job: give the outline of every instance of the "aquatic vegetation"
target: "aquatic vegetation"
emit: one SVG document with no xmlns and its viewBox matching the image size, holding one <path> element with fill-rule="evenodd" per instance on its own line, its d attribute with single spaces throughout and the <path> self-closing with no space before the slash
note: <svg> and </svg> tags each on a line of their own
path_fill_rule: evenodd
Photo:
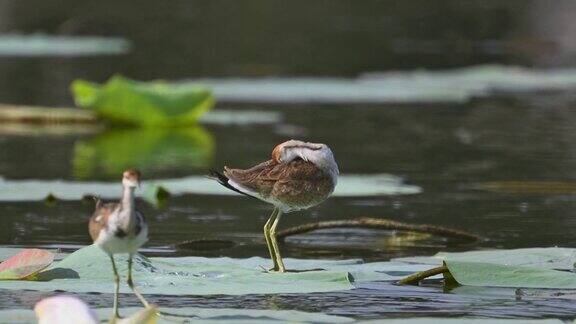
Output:
<svg viewBox="0 0 576 324">
<path fill-rule="evenodd" d="M 498 193 L 521 195 L 571 195 L 576 194 L 576 182 L 546 181 L 495 181 L 491 182 L 477 183 L 465 187 L 476 190 L 480 190 Z"/>
<path fill-rule="evenodd" d="M 470 286 L 494 287 L 533 288 L 568 289 L 576 289 L 576 276 L 573 272 L 576 255 L 575 249 L 553 247 L 555 248 L 532 248 L 507 250 L 476 251 L 456 253 L 440 253 L 428 260 L 438 264 L 442 263 L 445 265 L 434 268 L 429 274 L 435 275 L 443 273 L 447 280 L 461 285 Z M 422 275 L 405 283 L 412 283 L 426 278 L 428 275 Z M 414 262 L 422 262 L 422 260 L 415 259 Z M 410 261 L 405 257 L 403 261 Z"/>
<path fill-rule="evenodd" d="M 325 271 L 309 271 L 290 273 L 279 275 L 266 273 L 260 266 L 268 264 L 269 260 L 255 257 L 246 259 L 187 257 L 157 257 L 147 258 L 137 254 L 134 261 L 134 275 L 138 281 L 141 292 L 145 294 L 176 295 L 191 295 L 224 294 L 235 295 L 259 293 L 304 293 L 348 290 L 354 288 L 352 281 L 382 280 L 400 278 L 378 272 L 378 263 L 366 264 L 359 260 L 349 260 L 337 261 L 285 259 L 290 269 L 305 270 L 321 268 Z M 95 246 L 88 246 L 73 253 L 38 274 L 38 281 L 33 282 L 11 281 L 0 281 L 0 289 L 27 289 L 43 291 L 63 290 L 69 292 L 95 292 L 108 293 L 113 291 L 112 274 L 109 270 L 109 257 Z M 394 264 L 390 269 L 403 270 L 402 274 L 414 272 L 423 269 L 420 265 Z M 117 270 L 123 274 L 127 268 L 126 256 L 117 255 Z M 129 292 L 127 286 L 121 285 L 120 292 Z"/>
<path fill-rule="evenodd" d="M 18 34 L 5 34 L 0 37 L 0 56 L 34 57 L 43 56 L 73 57 L 82 56 L 111 55 L 121 55 L 129 52 L 131 45 L 129 41 L 125 39 L 117 37 L 87 36 L 73 36 L 37 34 L 30 34 L 26 35 Z"/>
<path fill-rule="evenodd" d="M 398 71 L 367 74 L 356 79 L 334 78 L 305 78 L 301 77 L 283 78 L 249 78 L 205 79 L 197 80 L 213 89 L 217 99 L 223 102 L 278 103 L 293 104 L 312 103 L 335 104 L 362 103 L 462 103 L 478 97 L 487 97 L 496 92 L 523 92 L 549 90 L 563 90 L 576 88 L 576 69 L 539 70 L 515 66 L 489 65 L 474 66 L 442 71 Z"/>
<path fill-rule="evenodd" d="M 66 200 L 81 200 L 87 195 L 96 195 L 106 199 L 117 198 L 118 184 L 113 182 L 83 182 L 56 180 L 8 180 L 0 178 L 0 201 L 41 201 L 51 194 L 57 199 Z M 418 194 L 422 191 L 419 186 L 404 184 L 401 178 L 386 174 L 377 174 L 367 177 L 363 175 L 346 174 L 339 176 L 339 181 L 333 194 L 338 197 L 396 195 Z M 158 190 L 163 190 L 170 195 L 198 194 L 213 195 L 235 195 L 236 193 L 230 191 L 204 176 L 192 176 L 176 179 L 156 179 L 142 182 L 141 197 L 156 203 Z"/>
<path fill-rule="evenodd" d="M 214 98 L 208 89 L 198 84 L 173 84 L 162 81 L 141 82 L 130 80 L 121 76 L 114 76 L 102 85 L 82 80 L 76 80 L 72 83 L 71 88 L 77 106 L 93 110 L 102 118 L 114 124 L 145 126 L 184 126 L 196 124 L 201 116 L 212 108 L 214 104 Z"/>
<path fill-rule="evenodd" d="M 34 276 L 42 270 L 49 266 L 54 261 L 54 254 L 49 251 L 38 249 L 24 249 L 1 263 L 0 264 L 0 280 L 22 280 L 33 279 Z"/>
</svg>

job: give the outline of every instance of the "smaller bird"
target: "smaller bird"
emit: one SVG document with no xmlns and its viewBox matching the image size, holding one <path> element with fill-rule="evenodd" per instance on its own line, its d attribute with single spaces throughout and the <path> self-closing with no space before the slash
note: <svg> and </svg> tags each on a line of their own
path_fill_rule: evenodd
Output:
<svg viewBox="0 0 576 324">
<path fill-rule="evenodd" d="M 95 211 L 89 221 L 89 232 L 96 246 L 100 248 L 109 255 L 114 275 L 115 285 L 113 311 L 113 319 L 119 318 L 118 307 L 118 298 L 120 277 L 118 273 L 114 259 L 114 254 L 128 254 L 128 272 L 127 283 L 134 293 L 146 308 L 150 305 L 144 298 L 134 285 L 132 277 L 132 268 L 133 256 L 142 245 L 148 241 L 148 228 L 143 214 L 136 210 L 135 203 L 135 190 L 140 184 L 141 175 L 139 171 L 134 169 L 129 169 L 124 172 L 122 182 L 123 190 L 121 199 L 119 203 L 103 203 L 99 200 L 97 200 Z"/>
<path fill-rule="evenodd" d="M 290 140 L 278 145 L 273 149 L 271 159 L 248 169 L 234 169 L 225 167 L 223 173 L 212 170 L 211 176 L 224 186 L 229 189 L 248 196 L 256 198 L 271 204 L 275 207 L 269 219 L 264 226 L 264 235 L 273 263 L 273 268 L 269 271 L 278 272 L 286 272 L 276 238 L 276 230 L 282 213 L 306 209 L 319 204 L 329 197 L 336 185 L 339 172 L 338 167 L 331 150 L 326 144 L 305 142 L 297 140 Z"/>
</svg>

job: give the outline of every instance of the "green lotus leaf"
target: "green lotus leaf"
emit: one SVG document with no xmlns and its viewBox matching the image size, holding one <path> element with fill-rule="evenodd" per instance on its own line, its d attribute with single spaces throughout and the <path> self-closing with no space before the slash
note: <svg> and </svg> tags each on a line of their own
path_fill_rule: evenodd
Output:
<svg viewBox="0 0 576 324">
<path fill-rule="evenodd" d="M 141 82 L 130 80 L 121 76 L 114 76 L 104 84 L 100 85 L 82 80 L 76 80 L 71 84 L 71 89 L 76 105 L 93 110 L 102 118 L 116 124 L 125 124 L 143 126 L 182 126 L 195 124 L 202 115 L 211 109 L 214 103 L 214 98 L 208 89 L 200 85 L 187 83 L 178 85 L 160 81 Z"/>
</svg>

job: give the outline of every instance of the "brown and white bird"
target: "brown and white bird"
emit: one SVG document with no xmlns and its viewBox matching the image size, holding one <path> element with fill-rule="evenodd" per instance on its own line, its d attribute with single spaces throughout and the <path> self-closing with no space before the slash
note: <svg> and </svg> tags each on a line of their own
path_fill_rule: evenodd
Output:
<svg viewBox="0 0 576 324">
<path fill-rule="evenodd" d="M 286 271 L 279 249 L 276 237 L 276 232 L 279 221 L 283 213 L 305 209 L 319 204 L 329 197 L 336 185 L 339 172 L 338 167 L 332 152 L 326 144 L 304 142 L 296 140 L 290 140 L 276 146 L 273 150 L 271 159 L 248 169 L 234 169 L 225 167 L 223 173 L 212 171 L 212 176 L 221 184 L 227 188 L 242 194 L 262 200 L 271 204 L 275 207 L 269 219 L 264 226 L 264 235 L 273 263 L 271 271 L 282 272 Z"/>
<path fill-rule="evenodd" d="M 135 287 L 132 278 L 132 264 L 133 256 L 137 251 L 148 239 L 148 227 L 142 213 L 136 210 L 135 205 L 135 190 L 140 184 L 140 172 L 136 170 L 130 169 L 123 173 L 122 185 L 123 187 L 122 197 L 119 203 L 102 203 L 99 199 L 96 205 L 96 209 L 89 222 L 89 232 L 95 244 L 109 255 L 114 273 L 115 286 L 113 319 L 119 317 L 118 310 L 118 297 L 120 277 L 117 270 L 114 259 L 114 254 L 128 254 L 128 272 L 127 283 L 129 286 L 145 307 L 149 307 L 149 304 L 138 291 Z"/>
</svg>

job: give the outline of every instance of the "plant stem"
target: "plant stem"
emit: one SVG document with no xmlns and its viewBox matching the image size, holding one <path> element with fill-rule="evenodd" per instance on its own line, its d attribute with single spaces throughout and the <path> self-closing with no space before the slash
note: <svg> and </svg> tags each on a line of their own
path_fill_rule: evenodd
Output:
<svg viewBox="0 0 576 324">
<path fill-rule="evenodd" d="M 438 226 L 422 224 L 409 224 L 387 219 L 382 219 L 363 217 L 358 219 L 331 221 L 324 221 L 305 224 L 289 228 L 278 232 L 277 235 L 278 240 L 283 240 L 288 236 L 306 233 L 317 229 L 334 228 L 371 228 L 378 229 L 397 230 L 426 233 L 461 239 L 471 241 L 476 241 L 480 239 L 478 235 L 458 230 L 446 228 Z"/>
<path fill-rule="evenodd" d="M 409 285 L 407 284 L 413 285 L 417 284 L 421 281 L 429 277 L 444 273 L 449 272 L 448 268 L 444 265 L 439 267 L 438 267 L 424 271 L 415 273 L 411 275 L 406 277 L 399 281 L 398 282 L 399 285 Z"/>
</svg>

